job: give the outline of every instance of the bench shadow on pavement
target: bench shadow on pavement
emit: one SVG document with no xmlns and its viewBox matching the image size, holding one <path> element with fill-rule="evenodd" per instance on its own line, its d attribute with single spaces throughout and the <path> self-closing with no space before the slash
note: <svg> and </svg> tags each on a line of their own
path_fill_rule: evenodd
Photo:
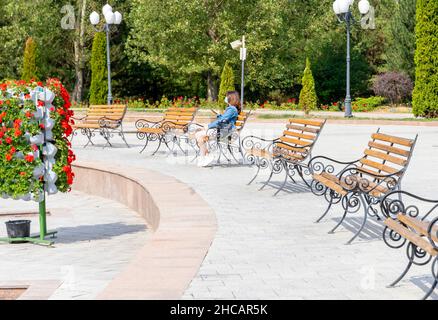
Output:
<svg viewBox="0 0 438 320">
<path fill-rule="evenodd" d="M 358 238 L 365 241 L 374 241 L 381 240 L 384 228 L 383 223 L 375 220 L 375 218 L 368 218 L 366 224 Z M 360 217 L 349 217 L 347 216 L 340 227 L 335 231 L 335 234 L 345 229 L 352 233 L 352 235 L 355 234 L 362 224 L 364 218 Z M 341 218 L 333 218 L 332 221 L 334 222 L 333 227 L 339 222 Z"/>
<path fill-rule="evenodd" d="M 99 224 L 91 225 L 81 225 L 73 227 L 60 227 L 55 230 L 58 231 L 57 237 L 55 241 L 58 245 L 59 243 L 65 244 L 83 241 L 110 239 L 124 235 L 129 234 L 142 232 L 146 230 L 146 226 L 142 224 L 128 225 L 118 222 L 116 223 Z"/>
<path fill-rule="evenodd" d="M 288 182 L 284 188 L 280 191 L 278 195 L 284 194 L 305 193 L 311 193 L 311 190 L 303 183 L 305 182 L 298 181 L 295 183 Z M 263 190 L 267 190 L 271 189 L 275 192 L 283 185 L 283 181 L 270 181 Z M 265 183 L 262 181 L 257 184 L 261 187 Z"/>
<path fill-rule="evenodd" d="M 429 290 L 433 283 L 433 277 L 429 275 L 429 276 L 424 275 L 426 276 L 413 276 L 407 279 L 410 281 L 419 288 L 426 294 Z M 435 290 L 430 296 L 429 299 L 432 300 L 438 300 L 438 295 Z M 425 272 L 429 271 L 427 267 L 426 266 Z"/>
</svg>

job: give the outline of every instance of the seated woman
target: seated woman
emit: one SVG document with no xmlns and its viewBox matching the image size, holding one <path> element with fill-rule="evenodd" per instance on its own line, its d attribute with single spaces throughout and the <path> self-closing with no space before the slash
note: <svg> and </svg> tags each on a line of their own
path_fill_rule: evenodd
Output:
<svg viewBox="0 0 438 320">
<path fill-rule="evenodd" d="M 227 135 L 230 131 L 234 129 L 237 118 L 241 111 L 240 97 L 238 91 L 230 91 L 226 93 L 225 102 L 227 107 L 222 115 L 218 115 L 216 120 L 208 125 L 208 129 L 219 129 L 222 136 Z M 210 165 L 214 159 L 214 155 L 210 153 L 207 147 L 207 143 L 209 139 L 206 129 L 200 129 L 196 134 L 196 140 L 198 145 L 200 149 L 200 157 L 198 161 L 198 166 L 202 166 L 204 167 Z"/>
</svg>

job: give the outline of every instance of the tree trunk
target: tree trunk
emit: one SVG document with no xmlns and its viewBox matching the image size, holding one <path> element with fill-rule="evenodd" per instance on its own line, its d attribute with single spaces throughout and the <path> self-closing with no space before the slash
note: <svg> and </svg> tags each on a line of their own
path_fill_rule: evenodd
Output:
<svg viewBox="0 0 438 320">
<path fill-rule="evenodd" d="M 217 101 L 217 97 L 218 93 L 217 83 L 214 80 L 211 71 L 208 71 L 207 74 L 207 100 L 212 101 Z"/>
<path fill-rule="evenodd" d="M 85 20 L 86 6 L 87 0 L 82 0 L 80 11 L 80 22 L 76 29 L 76 35 L 74 41 L 74 61 L 75 69 L 76 81 L 72 96 L 72 100 L 76 102 L 81 102 L 83 94 L 84 74 L 85 63 L 84 62 L 85 36 Z"/>
</svg>

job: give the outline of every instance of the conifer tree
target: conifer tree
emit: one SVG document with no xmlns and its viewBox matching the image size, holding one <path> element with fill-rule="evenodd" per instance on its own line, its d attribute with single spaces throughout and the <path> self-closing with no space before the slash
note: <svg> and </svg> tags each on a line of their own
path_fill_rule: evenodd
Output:
<svg viewBox="0 0 438 320">
<path fill-rule="evenodd" d="M 438 57 L 437 53 L 438 43 L 438 1 L 434 0 L 417 0 L 416 15 L 416 41 L 415 64 L 416 68 L 415 75 L 415 86 L 413 92 L 413 112 L 415 116 L 422 116 L 430 118 L 434 117 L 438 117 Z"/>
<path fill-rule="evenodd" d="M 225 100 L 226 92 L 229 91 L 233 91 L 235 90 L 234 79 L 234 74 L 233 70 L 228 61 L 226 61 L 221 75 L 221 80 L 219 93 L 218 98 L 218 103 L 221 107 L 225 107 L 224 98 Z"/>
<path fill-rule="evenodd" d="M 106 38 L 104 32 L 99 32 L 95 34 L 92 47 L 91 60 L 91 75 L 90 96 L 89 100 L 90 104 L 105 104 L 107 101 L 108 88 L 107 79 L 106 47 Z"/>
<path fill-rule="evenodd" d="M 312 74 L 310 60 L 306 57 L 306 65 L 303 76 L 302 81 L 302 87 L 299 98 L 299 107 L 304 111 L 307 116 L 310 111 L 316 109 L 318 100 L 315 89 L 315 84 L 314 79 Z"/>
<path fill-rule="evenodd" d="M 37 80 L 36 54 L 37 46 L 35 42 L 32 37 L 29 37 L 26 42 L 25 47 L 24 53 L 23 60 L 22 79 L 26 81 L 33 79 Z"/>
</svg>

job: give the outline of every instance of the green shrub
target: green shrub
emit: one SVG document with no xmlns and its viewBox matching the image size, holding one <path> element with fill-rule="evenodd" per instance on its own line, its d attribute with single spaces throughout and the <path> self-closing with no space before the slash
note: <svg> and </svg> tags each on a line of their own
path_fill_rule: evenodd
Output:
<svg viewBox="0 0 438 320">
<path fill-rule="evenodd" d="M 415 66 L 416 64 L 415 78 L 416 76 L 412 102 L 413 108 L 413 112 L 415 116 L 422 116 L 430 118 L 434 117 L 438 117 L 438 55 L 436 51 L 438 47 L 438 1 L 434 0 L 417 0 L 416 7 L 416 25 L 415 29 L 416 37 Z"/>
<path fill-rule="evenodd" d="M 305 113 L 307 116 L 311 110 L 317 109 L 317 100 L 318 100 L 315 89 L 315 84 L 311 69 L 311 67 L 309 59 L 307 57 L 306 61 L 306 65 L 303 76 L 302 81 L 302 87 L 299 98 L 299 106 Z"/>
<path fill-rule="evenodd" d="M 23 59 L 22 79 L 26 81 L 30 81 L 32 79 L 37 80 L 37 76 L 36 57 L 37 45 L 31 36 L 26 41 Z"/>
<path fill-rule="evenodd" d="M 373 97 L 365 98 L 356 98 L 352 103 L 353 112 L 354 111 L 361 112 L 365 112 L 372 111 L 378 107 L 384 104 L 385 100 L 385 98 L 384 97 L 376 96 L 371 96 Z"/>
<path fill-rule="evenodd" d="M 224 108 L 227 106 L 224 102 L 225 97 L 227 92 L 229 91 L 233 91 L 235 90 L 234 79 L 234 74 L 233 70 L 228 61 L 226 61 L 221 75 L 221 79 L 219 92 L 218 97 L 218 103 L 220 107 Z"/>
<path fill-rule="evenodd" d="M 105 104 L 107 101 L 108 92 L 107 75 L 106 50 L 106 38 L 104 32 L 99 32 L 95 34 L 92 47 L 91 60 L 91 75 L 90 96 L 89 100 L 91 104 Z"/>
</svg>

